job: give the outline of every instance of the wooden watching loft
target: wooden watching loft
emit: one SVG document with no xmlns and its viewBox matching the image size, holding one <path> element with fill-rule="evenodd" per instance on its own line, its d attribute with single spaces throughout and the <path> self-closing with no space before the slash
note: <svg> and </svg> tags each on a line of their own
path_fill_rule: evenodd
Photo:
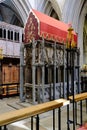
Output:
<svg viewBox="0 0 87 130">
<path fill-rule="evenodd" d="M 42 102 L 55 99 L 61 97 L 66 96 L 66 88 L 65 73 L 66 69 L 65 47 L 66 43 L 69 38 L 69 34 L 68 37 L 67 37 L 69 25 L 50 17 L 44 14 L 33 9 L 33 10 L 30 11 L 28 19 L 24 29 L 24 46 L 26 51 L 25 58 L 25 79 L 26 95 L 33 103 L 38 102 Z M 74 31 L 72 32 L 73 38 L 73 43 L 77 43 L 77 36 L 75 32 Z"/>
</svg>

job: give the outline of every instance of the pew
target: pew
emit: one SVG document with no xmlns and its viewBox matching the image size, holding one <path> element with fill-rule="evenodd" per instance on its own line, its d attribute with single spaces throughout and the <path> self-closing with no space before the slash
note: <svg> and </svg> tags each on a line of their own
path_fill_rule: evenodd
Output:
<svg viewBox="0 0 87 130">
<path fill-rule="evenodd" d="M 40 114 L 54 109 L 59 108 L 65 105 L 68 105 L 70 101 L 65 99 L 57 99 L 59 100 L 55 100 L 51 101 L 36 105 L 29 107 L 23 108 L 19 110 L 9 111 L 11 112 L 1 114 L 0 117 L 0 128 L 1 130 L 3 125 L 4 126 L 4 130 L 8 129 L 6 128 L 6 124 L 7 125 L 21 120 L 35 116 Z"/>
</svg>

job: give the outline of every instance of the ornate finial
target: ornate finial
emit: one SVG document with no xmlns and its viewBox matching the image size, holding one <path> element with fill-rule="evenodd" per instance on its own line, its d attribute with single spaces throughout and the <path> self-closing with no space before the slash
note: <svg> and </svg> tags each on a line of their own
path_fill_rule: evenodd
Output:
<svg viewBox="0 0 87 130">
<path fill-rule="evenodd" d="M 74 36 L 72 32 L 73 30 L 71 23 L 67 25 L 69 26 L 69 27 L 67 31 L 68 31 L 67 38 L 66 48 L 71 48 L 69 47 L 74 48 L 76 47 L 76 44 L 74 40 Z"/>
</svg>

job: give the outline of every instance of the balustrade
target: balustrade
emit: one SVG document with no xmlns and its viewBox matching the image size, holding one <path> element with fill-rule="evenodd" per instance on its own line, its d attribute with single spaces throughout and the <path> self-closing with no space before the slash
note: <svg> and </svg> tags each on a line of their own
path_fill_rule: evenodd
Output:
<svg viewBox="0 0 87 130">
<path fill-rule="evenodd" d="M 22 32 L 22 42 L 23 40 L 23 28 L 13 25 L 8 24 L 4 22 L 0 22 L 0 39 L 9 40 L 15 42 L 19 42 L 20 40 L 20 29 Z"/>
</svg>

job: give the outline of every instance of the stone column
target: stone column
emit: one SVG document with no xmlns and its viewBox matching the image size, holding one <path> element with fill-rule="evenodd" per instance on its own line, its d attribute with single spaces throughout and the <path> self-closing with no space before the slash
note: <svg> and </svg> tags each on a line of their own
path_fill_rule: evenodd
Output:
<svg viewBox="0 0 87 130">
<path fill-rule="evenodd" d="M 45 78 L 45 73 L 44 68 L 45 70 L 44 63 L 44 40 L 43 38 L 42 45 L 42 95 L 43 103 L 45 101 L 44 92 L 45 91 L 44 88 L 44 84 L 45 80 L 44 82 Z"/>
<path fill-rule="evenodd" d="M 15 42 L 14 38 L 15 39 L 14 37 L 15 33 L 13 29 L 13 42 Z M 20 38 L 21 38 L 21 37 L 20 36 Z M 19 40 L 20 42 L 20 39 Z"/>
<path fill-rule="evenodd" d="M 36 72 L 35 59 L 35 50 L 36 44 L 34 39 L 33 38 L 32 47 L 32 103 L 35 104 L 35 98 L 36 100 L 35 93 L 35 72 L 36 74 L 35 70 Z"/>
<path fill-rule="evenodd" d="M 53 100 L 55 100 L 56 96 L 56 43 L 55 41 L 53 48 L 54 49 L 53 54 L 53 64 L 54 68 L 53 71 L 54 71 L 53 78 Z"/>
<path fill-rule="evenodd" d="M 65 44 L 64 44 L 63 57 L 63 97 L 64 99 L 66 95 L 65 94 L 66 90 L 65 81 L 65 72 L 66 68 L 65 63 Z"/>
<path fill-rule="evenodd" d="M 6 40 L 8 40 L 8 29 L 6 29 Z"/>
<path fill-rule="evenodd" d="M 20 99 L 22 102 L 25 101 L 24 96 L 24 44 L 22 42 L 22 31 L 20 29 Z"/>
</svg>

